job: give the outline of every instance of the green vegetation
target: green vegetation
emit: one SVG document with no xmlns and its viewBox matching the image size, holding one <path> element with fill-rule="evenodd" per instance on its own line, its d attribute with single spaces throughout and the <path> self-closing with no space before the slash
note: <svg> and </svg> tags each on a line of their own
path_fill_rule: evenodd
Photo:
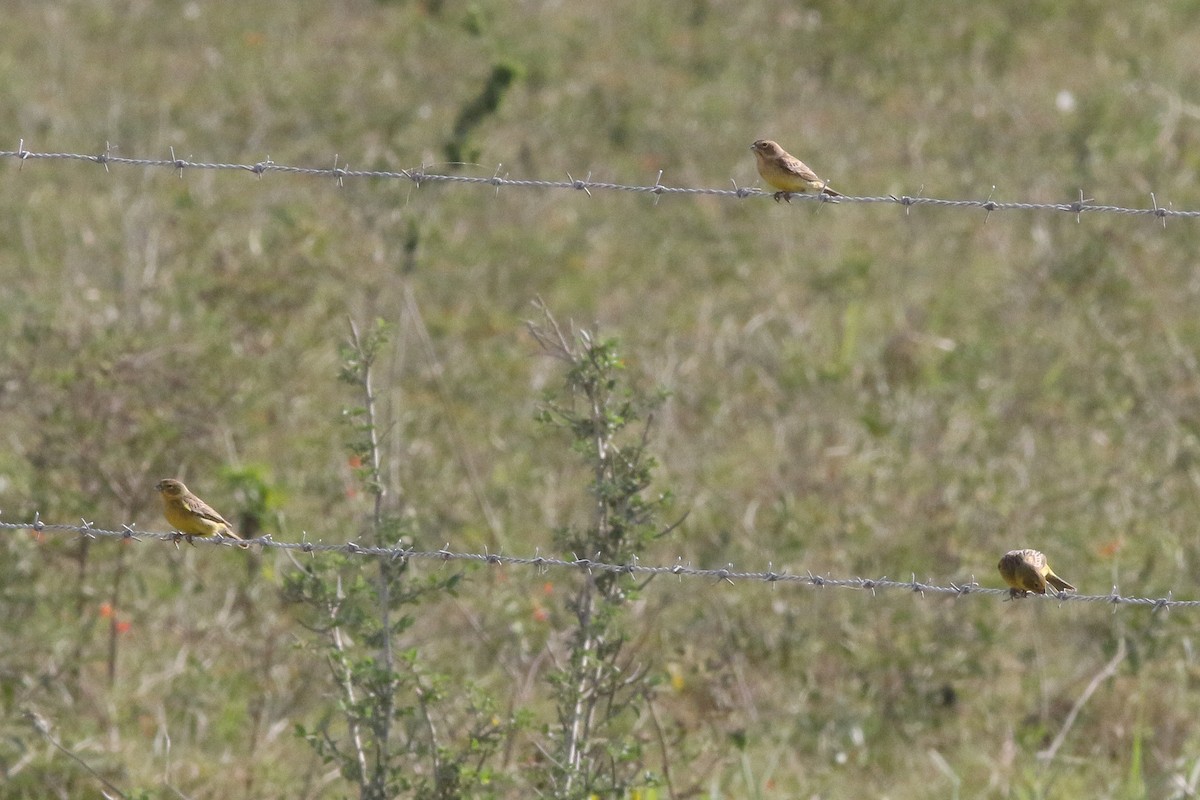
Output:
<svg viewBox="0 0 1200 800">
<path fill-rule="evenodd" d="M 327 714 L 314 729 L 299 725 L 298 731 L 325 763 L 335 764 L 363 800 L 380 800 L 401 795 L 423 798 L 488 797 L 490 780 L 486 767 L 500 744 L 505 729 L 488 700 L 477 701 L 471 688 L 447 674 L 435 672 L 424 663 L 420 648 L 402 646 L 427 598 L 452 595 L 461 575 L 445 573 L 415 580 L 404 560 L 379 559 L 366 570 L 357 558 L 341 556 L 300 566 L 285 577 L 284 597 L 303 606 L 302 625 L 319 636 L 331 669 L 331 687 L 338 693 L 337 712 Z M 360 393 L 362 404 L 345 411 L 352 424 L 350 447 L 364 492 L 373 502 L 368 536 L 371 547 L 389 547 L 412 531 L 406 521 L 410 509 L 390 491 L 385 466 L 390 446 L 384 431 L 392 427 L 379 417 L 373 369 L 388 340 L 388 327 L 382 323 L 364 336 L 352 323 L 350 340 L 343 349 L 342 379 Z"/>
<path fill-rule="evenodd" d="M 645 654 L 627 652 L 631 633 L 625 630 L 626 608 L 640 596 L 639 587 L 629 575 L 587 571 L 581 575 L 565 604 L 570 616 L 565 652 L 548 676 L 555 700 L 556 722 L 548 726 L 546 785 L 554 798 L 622 796 L 644 779 L 645 758 L 636 724 L 640 709 L 652 703 L 653 682 L 638 664 Z M 647 500 L 655 461 L 648 455 L 649 411 L 654 405 L 623 383 L 624 366 L 614 341 L 598 341 L 586 329 L 567 336 L 551 314 L 543 308 L 544 323 L 530 325 L 530 331 L 544 352 L 567 363 L 566 402 L 549 395 L 538 415 L 541 421 L 569 432 L 592 477 L 588 487 L 594 506 L 587 525 L 561 528 L 554 540 L 560 551 L 580 554 L 606 564 L 632 564 L 656 536 L 667 533 L 656 525 L 657 511 L 670 500 L 665 496 Z M 629 429 L 645 417 L 642 429 Z"/>
<path fill-rule="evenodd" d="M 1200 598 L 1200 330 L 1195 223 L 1134 218 L 800 203 L 464 186 L 154 169 L 9 159 L 0 164 L 0 510 L 4 518 L 163 530 L 153 483 L 176 475 L 241 527 L 282 538 L 588 557 L 938 581 L 1000 583 L 994 563 L 1010 547 L 1037 546 L 1080 591 Z M 1200 773 L 1200 667 L 1191 612 L 726 584 L 447 565 L 11 534 L 0 538 L 0 798 L 129 797 L 641 797 L 1180 797 L 1195 793 Z M 438 1 L 270 4 L 89 1 L 11 4 L 0 31 L 0 111 L 11 148 L 79 152 L 201 160 L 428 170 L 648 184 L 754 186 L 751 140 L 774 137 L 844 192 L 1071 202 L 1200 206 L 1194 79 L 1198 12 L 1191 4 L 1035 3 L 948 9 L 943 3 L 504 3 Z"/>
</svg>

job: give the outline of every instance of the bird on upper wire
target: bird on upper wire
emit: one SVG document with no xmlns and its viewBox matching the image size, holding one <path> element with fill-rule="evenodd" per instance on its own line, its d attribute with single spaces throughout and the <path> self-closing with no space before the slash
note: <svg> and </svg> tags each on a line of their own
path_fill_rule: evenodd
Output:
<svg viewBox="0 0 1200 800">
<path fill-rule="evenodd" d="M 223 535 L 236 539 L 243 539 L 235 531 L 232 525 L 210 506 L 190 491 L 181 481 L 174 479 L 164 479 L 155 484 L 162 500 L 164 515 L 168 522 L 186 537 L 189 543 L 194 545 L 193 536 Z M 238 546 L 245 548 L 249 546 L 243 542 Z"/>
<path fill-rule="evenodd" d="M 998 569 L 1002 577 L 1010 588 L 1010 598 L 1023 597 L 1030 593 L 1047 594 L 1047 585 L 1061 592 L 1075 591 L 1075 587 L 1065 581 L 1055 574 L 1043 553 L 1032 549 L 1020 549 L 1010 551 L 1001 558 L 998 564 Z"/>
<path fill-rule="evenodd" d="M 778 190 L 773 194 L 775 201 L 786 200 L 790 202 L 791 193 L 804 193 L 811 189 L 832 198 L 844 196 L 829 188 L 826 181 L 817 176 L 815 172 L 804 163 L 790 154 L 774 141 L 766 139 L 759 139 L 750 146 L 755 155 L 758 173 L 769 185 Z"/>
</svg>

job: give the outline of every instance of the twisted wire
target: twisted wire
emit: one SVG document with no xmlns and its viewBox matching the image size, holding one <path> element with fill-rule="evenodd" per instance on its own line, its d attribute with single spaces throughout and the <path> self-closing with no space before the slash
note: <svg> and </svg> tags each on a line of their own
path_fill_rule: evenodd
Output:
<svg viewBox="0 0 1200 800">
<path fill-rule="evenodd" d="M 80 161 L 101 165 L 108 171 L 110 166 L 131 166 L 177 170 L 182 178 L 184 170 L 223 170 L 242 171 L 261 177 L 270 173 L 279 173 L 331 179 L 342 185 L 346 179 L 408 180 L 418 187 L 426 183 L 449 183 L 479 187 L 568 190 L 581 191 L 591 196 L 592 192 L 611 191 L 661 195 L 703 195 L 732 198 L 771 197 L 774 193 L 751 187 L 738 187 L 735 182 L 732 189 L 705 187 L 670 186 L 663 184 L 661 170 L 652 186 L 591 180 L 591 173 L 584 179 L 575 179 L 568 172 L 566 180 L 519 179 L 500 174 L 500 166 L 491 177 L 430 172 L 425 167 L 399 170 L 357 170 L 338 165 L 339 157 L 335 155 L 331 167 L 296 166 L 277 163 L 269 158 L 253 163 L 209 162 L 177 158 L 172 147 L 170 159 L 116 156 L 108 146 L 103 153 L 93 154 L 58 152 L 37 152 L 26 149 L 22 138 L 16 150 L 0 150 L 0 158 L 18 159 L 23 167 L 27 161 L 48 160 Z M 800 201 L 822 203 L 883 203 L 900 205 L 908 210 L 915 206 L 983 210 L 989 214 L 996 211 L 1044 211 L 1075 214 L 1078 222 L 1081 215 L 1097 213 L 1155 217 L 1165 223 L 1168 218 L 1200 218 L 1200 210 L 1181 210 L 1160 206 L 1155 195 L 1151 193 L 1151 206 L 1138 208 L 1112 205 L 1096 205 L 1081 192 L 1079 199 L 1069 202 L 1047 203 L 1021 201 L 1005 202 L 990 199 L 949 199 L 912 195 L 840 196 L 836 199 L 823 194 L 791 196 Z"/>
<path fill-rule="evenodd" d="M 741 581 L 823 588 L 842 588 L 869 591 L 873 597 L 882 591 L 897 590 L 924 595 L 930 594 L 956 596 L 977 595 L 1009 597 L 1009 589 L 982 586 L 974 580 L 962 583 L 949 582 L 944 585 L 912 579 L 906 581 L 886 578 L 838 577 L 807 572 L 776 571 L 769 566 L 766 570 L 739 570 L 730 565 L 718 568 L 697 567 L 678 561 L 672 565 L 646 565 L 635 559 L 628 563 L 616 564 L 589 557 L 518 556 L 493 553 L 477 553 L 452 550 L 448 544 L 437 550 L 424 550 L 401 544 L 389 547 L 365 546 L 353 542 L 341 543 L 276 541 L 268 535 L 250 540 L 250 544 L 267 549 L 279 549 L 316 556 L 335 553 L 356 557 L 474 563 L 489 566 L 531 567 L 543 573 L 552 569 L 622 574 L 647 577 L 672 576 L 681 579 L 705 579 L 732 585 Z M 89 538 L 110 538 L 133 541 L 153 540 L 178 543 L 181 535 L 173 532 L 139 531 L 129 524 L 117 530 L 99 528 L 84 519 L 80 525 L 45 523 L 36 516 L 33 522 L 0 522 L 0 530 L 26 530 L 36 533 L 72 533 Z M 1154 598 L 1122 595 L 1115 585 L 1107 595 L 1092 595 L 1049 591 L 1041 599 L 1062 602 L 1076 602 L 1142 606 L 1157 610 L 1180 608 L 1200 608 L 1200 600 L 1176 600 L 1170 592 L 1166 597 Z M 235 547 L 246 542 L 218 535 L 194 538 L 193 542 L 207 546 Z"/>
</svg>

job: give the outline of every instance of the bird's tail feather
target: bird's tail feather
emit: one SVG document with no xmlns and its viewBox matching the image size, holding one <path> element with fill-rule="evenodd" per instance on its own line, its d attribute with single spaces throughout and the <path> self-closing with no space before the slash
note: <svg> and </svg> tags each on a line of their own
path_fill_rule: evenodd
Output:
<svg viewBox="0 0 1200 800">
<path fill-rule="evenodd" d="M 1068 583 L 1060 578 L 1052 572 L 1046 576 L 1047 582 L 1056 589 L 1060 591 L 1075 591 L 1076 587 Z"/>
</svg>

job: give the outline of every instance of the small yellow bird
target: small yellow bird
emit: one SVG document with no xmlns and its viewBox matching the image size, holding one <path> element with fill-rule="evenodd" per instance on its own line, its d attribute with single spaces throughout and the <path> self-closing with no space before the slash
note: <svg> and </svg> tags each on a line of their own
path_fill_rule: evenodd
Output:
<svg viewBox="0 0 1200 800">
<path fill-rule="evenodd" d="M 756 157 L 758 173 L 766 182 L 779 191 L 774 194 L 774 198 L 777 202 L 782 199 L 790 201 L 791 193 L 804 193 L 810 189 L 834 198 L 844 196 L 828 188 L 826 182 L 820 178 L 804 163 L 791 155 L 778 144 L 771 140 L 759 139 L 750 146 Z"/>
<path fill-rule="evenodd" d="M 1029 593 L 1046 594 L 1047 584 L 1059 591 L 1075 591 L 1075 587 L 1065 581 L 1055 574 L 1042 552 L 1031 549 L 1020 549 L 1007 552 L 999 561 L 998 569 L 1003 579 L 1010 587 L 1010 598 L 1023 597 Z"/>
<path fill-rule="evenodd" d="M 217 512 L 194 494 L 180 481 L 173 479 L 164 479 L 155 484 L 163 503 L 164 515 L 168 522 L 187 537 L 189 543 L 193 543 L 192 536 L 222 535 L 237 539 L 243 538 L 234 531 L 233 526 Z M 238 545 L 244 548 L 249 546 L 245 543 Z"/>
</svg>

